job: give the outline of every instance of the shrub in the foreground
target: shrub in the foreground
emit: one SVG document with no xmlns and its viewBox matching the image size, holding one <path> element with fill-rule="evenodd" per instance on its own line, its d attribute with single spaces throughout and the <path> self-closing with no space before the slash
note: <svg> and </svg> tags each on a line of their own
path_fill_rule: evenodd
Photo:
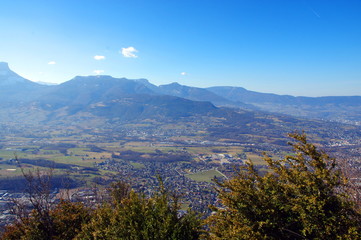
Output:
<svg viewBox="0 0 361 240">
<path fill-rule="evenodd" d="M 0 238 L 4 240 L 18 240 L 22 239 L 31 240 L 47 240 L 51 239 L 58 240 L 69 240 L 74 238 L 79 233 L 82 226 L 85 223 L 90 220 L 90 211 L 81 203 L 73 203 L 69 201 L 62 201 L 47 213 L 35 211 L 34 209 L 29 216 L 6 227 L 4 234 Z M 46 214 L 49 216 L 42 216 Z"/>
<path fill-rule="evenodd" d="M 295 154 L 278 161 L 265 156 L 270 170 L 266 175 L 261 176 L 250 163 L 239 172 L 237 177 L 219 184 L 218 193 L 225 208 L 214 208 L 215 213 L 207 219 L 210 231 L 207 237 L 211 239 L 361 239 L 360 214 L 355 208 L 353 203 L 344 190 L 346 181 L 341 172 L 337 167 L 335 161 L 322 151 L 318 150 L 315 146 L 307 141 L 305 134 L 289 134 L 297 141 L 292 144 Z"/>
<path fill-rule="evenodd" d="M 97 209 L 94 214 L 90 222 L 84 226 L 82 232 L 78 235 L 77 239 L 142 239 L 163 239 L 186 240 L 199 239 L 200 231 L 200 220 L 194 213 L 187 213 L 181 216 L 179 214 L 179 205 L 176 200 L 170 201 L 169 195 L 163 192 L 151 198 L 147 198 L 140 194 L 134 192 L 130 192 L 129 196 L 118 201 L 113 201 L 113 204 L 107 204 Z"/>
</svg>

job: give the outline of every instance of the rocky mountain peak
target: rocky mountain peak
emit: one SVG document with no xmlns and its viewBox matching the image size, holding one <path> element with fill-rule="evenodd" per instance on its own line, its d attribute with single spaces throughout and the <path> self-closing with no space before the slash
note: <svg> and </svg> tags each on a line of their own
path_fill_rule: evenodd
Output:
<svg viewBox="0 0 361 240">
<path fill-rule="evenodd" d="M 10 70 L 7 62 L 0 62 L 0 70 Z"/>
<path fill-rule="evenodd" d="M 0 62 L 0 75 L 8 75 L 9 71 L 10 73 L 11 71 L 9 68 L 8 63 L 4 62 Z"/>
<path fill-rule="evenodd" d="M 20 76 L 14 72 L 9 68 L 8 63 L 4 62 L 0 62 L 0 85 L 2 86 L 13 85 L 19 83 L 32 84 L 36 84 Z"/>
</svg>

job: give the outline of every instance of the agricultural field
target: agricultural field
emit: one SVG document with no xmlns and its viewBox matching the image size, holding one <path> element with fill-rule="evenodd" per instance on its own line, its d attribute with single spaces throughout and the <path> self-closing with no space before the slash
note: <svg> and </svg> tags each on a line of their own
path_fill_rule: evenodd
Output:
<svg viewBox="0 0 361 240">
<path fill-rule="evenodd" d="M 139 123 L 115 124 L 104 125 L 104 122 L 81 124 L 58 121 L 58 125 L 27 125 L 18 124 L 6 125 L 0 132 L 3 136 L 0 140 L 0 179 L 21 176 L 21 172 L 15 159 L 19 160 L 23 169 L 27 170 L 50 167 L 54 169 L 57 175 L 70 174 L 78 179 L 86 179 L 90 181 L 100 178 L 109 179 L 121 169 L 128 174 L 139 171 L 146 174 L 149 169 L 177 168 L 178 174 L 191 174 L 186 177 L 195 181 L 210 182 L 214 176 L 220 177 L 232 171 L 232 165 L 241 164 L 249 160 L 260 167 L 264 168 L 263 152 L 272 157 L 279 158 L 291 150 L 287 145 L 287 140 L 283 133 L 276 134 L 266 132 L 257 134 L 245 132 L 239 133 L 243 131 L 240 125 L 219 126 L 220 119 L 214 119 L 208 124 L 195 124 L 195 122 L 182 122 L 161 124 L 148 120 Z M 321 141 L 321 137 L 316 134 L 310 134 L 313 138 Z M 219 172 L 215 170 L 218 166 L 222 166 Z M 253 127 L 248 122 L 245 127 Z"/>
<path fill-rule="evenodd" d="M 213 170 L 209 170 L 195 173 L 186 175 L 185 176 L 195 181 L 204 182 L 213 182 L 211 181 L 215 178 L 221 178 L 225 176 L 220 172 L 218 170 L 212 169 Z"/>
<path fill-rule="evenodd" d="M 184 144 L 149 140 L 144 140 L 126 139 L 114 141 L 100 141 L 93 144 L 93 139 L 100 137 L 96 135 L 85 134 L 75 137 L 71 134 L 67 138 L 65 132 L 52 130 L 52 134 L 60 137 L 55 137 L 42 141 L 24 137 L 12 137 L 3 142 L 0 151 L 0 177 L 17 176 L 21 175 L 15 159 L 18 159 L 21 163 L 22 168 L 27 169 L 33 169 L 37 167 L 45 167 L 44 163 L 40 166 L 36 162 L 44 160 L 49 162 L 48 167 L 53 167 L 57 168 L 57 164 L 65 164 L 71 167 L 72 172 L 80 171 L 84 168 L 92 168 L 97 164 L 111 159 L 116 154 L 120 154 L 124 152 L 129 152 L 139 153 L 139 159 L 126 155 L 118 157 L 127 161 L 136 168 L 144 168 L 142 160 L 161 158 L 167 155 L 174 156 L 175 153 L 181 153 L 188 154 L 187 160 L 200 161 L 197 155 L 228 154 L 232 156 L 243 155 L 243 159 L 250 159 L 256 164 L 264 164 L 260 153 L 245 152 L 247 147 L 241 146 L 201 146 Z M 58 173 L 64 170 L 64 165 L 59 165 Z M 214 173 L 219 177 L 219 173 L 212 170 L 209 174 Z M 22 163 L 25 158 L 27 160 L 26 164 Z M 83 139 L 80 143 L 78 140 L 79 137 Z M 211 179 L 206 177 L 207 182 Z M 197 175 L 194 176 L 197 180 Z"/>
</svg>

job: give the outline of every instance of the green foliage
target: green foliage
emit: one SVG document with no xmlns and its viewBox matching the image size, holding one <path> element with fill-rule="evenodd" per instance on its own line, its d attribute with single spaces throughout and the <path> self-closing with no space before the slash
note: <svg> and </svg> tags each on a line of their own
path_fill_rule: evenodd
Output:
<svg viewBox="0 0 361 240">
<path fill-rule="evenodd" d="M 177 197 L 172 197 L 161 187 L 159 193 L 156 193 L 154 197 L 148 198 L 131 190 L 129 185 L 118 181 L 110 186 L 110 200 L 99 206 L 95 205 L 93 210 L 87 208 L 81 203 L 73 203 L 69 201 L 62 201 L 53 208 L 48 210 L 42 205 L 32 211 L 31 216 L 20 218 L 22 219 L 7 227 L 0 239 L 7 240 L 23 239 L 30 240 L 45 240 L 52 239 L 56 240 L 85 239 L 132 239 L 136 240 L 141 239 L 190 239 L 198 239 L 200 234 L 201 225 L 201 221 L 195 213 L 191 212 L 179 215 L 180 206 Z"/>
<path fill-rule="evenodd" d="M 34 210 L 29 217 L 13 224 L 7 227 L 5 232 L 0 239 L 7 240 L 17 240 L 21 239 L 28 240 L 46 240 L 50 239 L 59 240 L 69 240 L 74 238 L 80 230 L 82 225 L 90 219 L 89 209 L 85 208 L 82 203 L 74 203 L 67 201 L 62 201 L 53 208 L 50 212 L 49 210 L 49 217 L 45 218 L 36 211 Z"/>
<path fill-rule="evenodd" d="M 179 217 L 179 205 L 176 198 L 172 198 L 162 189 L 160 193 L 151 198 L 147 198 L 140 194 L 131 191 L 128 197 L 113 201 L 114 205 L 107 204 L 97 209 L 94 214 L 91 221 L 83 227 L 83 231 L 78 235 L 77 239 L 132 239 L 136 240 L 145 239 L 172 239 L 176 240 L 185 239 L 198 239 L 200 234 L 200 219 L 193 213 L 187 213 Z M 117 194 L 112 195 L 117 197 Z"/>
<path fill-rule="evenodd" d="M 289 134 L 297 142 L 291 143 L 296 155 L 288 156 L 281 160 L 274 160 L 268 157 L 263 158 L 268 164 L 271 171 L 262 177 L 250 163 L 242 169 L 235 178 L 222 183 L 218 182 L 220 188 L 217 190 L 225 208 L 214 208 L 215 214 L 210 217 L 206 221 L 210 228 L 208 239 L 361 239 L 361 215 L 356 209 L 344 190 L 346 181 L 337 167 L 335 161 L 322 151 L 318 150 L 313 144 L 308 143 L 304 134 Z"/>
</svg>

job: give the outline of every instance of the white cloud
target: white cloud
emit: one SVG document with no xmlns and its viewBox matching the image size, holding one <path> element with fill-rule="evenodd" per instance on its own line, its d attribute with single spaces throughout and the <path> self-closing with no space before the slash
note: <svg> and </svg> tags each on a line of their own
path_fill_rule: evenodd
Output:
<svg viewBox="0 0 361 240">
<path fill-rule="evenodd" d="M 93 57 L 95 58 L 93 59 L 98 60 L 104 60 L 105 58 L 105 56 L 97 55 Z"/>
<path fill-rule="evenodd" d="M 99 75 L 105 71 L 103 70 L 94 70 L 93 72 L 98 75 Z"/>
<path fill-rule="evenodd" d="M 185 72 L 181 72 L 182 77 L 183 76 L 187 75 L 187 73 Z"/>
<path fill-rule="evenodd" d="M 51 61 L 47 63 L 50 65 L 53 65 L 57 63 L 55 61 Z"/>
<path fill-rule="evenodd" d="M 133 47 L 129 47 L 127 48 L 122 48 L 121 52 L 124 57 L 131 58 L 137 58 L 138 56 L 134 54 L 137 52 L 139 52 Z"/>
</svg>

